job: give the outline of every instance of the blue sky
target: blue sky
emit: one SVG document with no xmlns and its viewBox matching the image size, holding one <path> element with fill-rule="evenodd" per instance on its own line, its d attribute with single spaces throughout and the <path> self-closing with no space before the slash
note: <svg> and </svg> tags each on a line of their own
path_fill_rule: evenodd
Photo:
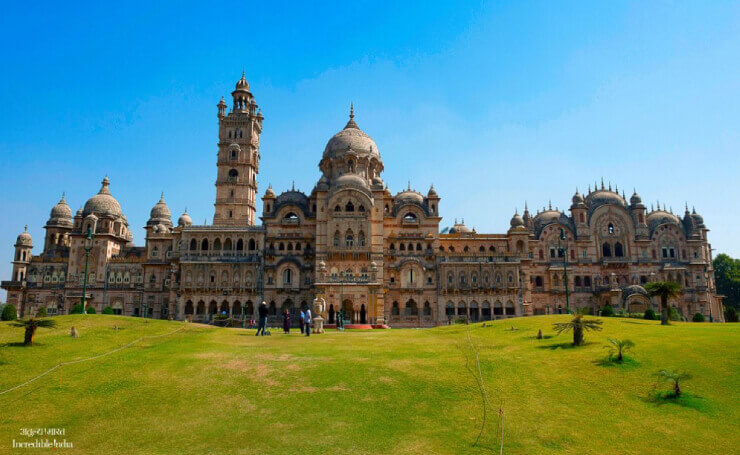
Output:
<svg viewBox="0 0 740 455">
<path fill-rule="evenodd" d="M 0 81 L 0 276 L 9 279 L 14 239 L 27 223 L 39 253 L 43 240 L 43 223 L 64 190 L 74 211 L 96 192 L 106 173 L 134 231 L 136 244 L 143 244 L 143 227 L 162 190 L 175 218 L 187 207 L 197 224 L 211 219 L 215 194 L 216 102 L 230 93 L 243 68 L 265 117 L 261 148 L 260 195 L 270 182 L 278 192 L 294 185 L 308 193 L 320 175 L 317 166 L 326 141 L 345 124 L 350 101 L 355 103 L 357 123 L 377 141 L 385 166 L 384 178 L 394 193 L 408 184 L 424 193 L 433 182 L 442 199 L 443 226 L 460 217 L 480 232 L 504 232 L 515 209 L 528 202 L 531 210 L 548 204 L 568 208 L 573 192 L 602 177 L 630 193 L 634 186 L 648 205 L 658 200 L 682 214 L 685 201 L 704 216 L 715 251 L 740 256 L 740 243 L 736 240 L 740 133 L 740 2 L 349 2 L 266 2 L 212 3 L 118 2 L 5 4 L 0 19 L 3 68 Z"/>
</svg>

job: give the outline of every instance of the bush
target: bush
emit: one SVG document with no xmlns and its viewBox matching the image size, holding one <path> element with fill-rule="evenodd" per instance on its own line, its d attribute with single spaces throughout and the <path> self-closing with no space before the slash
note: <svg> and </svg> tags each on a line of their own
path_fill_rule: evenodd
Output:
<svg viewBox="0 0 740 455">
<path fill-rule="evenodd" d="M 40 318 L 43 317 L 47 317 L 47 310 L 45 307 L 41 307 L 37 310 L 37 314 L 36 316 Z"/>
<path fill-rule="evenodd" d="M 83 312 L 83 306 L 81 303 L 79 304 L 74 305 L 70 311 L 70 314 L 82 314 Z"/>
<path fill-rule="evenodd" d="M 0 320 L 7 321 L 13 321 L 17 319 L 17 311 L 14 305 L 10 304 L 7 304 L 3 309 L 2 313 L 0 316 Z"/>
<path fill-rule="evenodd" d="M 705 322 L 705 318 L 703 314 L 698 312 L 693 316 L 692 321 L 693 322 Z"/>
<path fill-rule="evenodd" d="M 668 317 L 670 321 L 680 321 L 683 319 L 682 318 L 676 307 L 670 307 L 669 310 Z"/>
<path fill-rule="evenodd" d="M 94 307 L 90 306 L 88 306 L 87 309 L 87 314 L 96 314 L 96 311 Z"/>
<path fill-rule="evenodd" d="M 656 320 L 657 318 L 656 314 L 654 310 L 650 308 L 646 309 L 646 310 L 644 314 L 644 319 L 647 320 Z"/>
<path fill-rule="evenodd" d="M 111 306 L 106 306 L 102 312 L 102 314 L 111 315 L 115 314 L 114 313 L 114 311 Z"/>
<path fill-rule="evenodd" d="M 725 321 L 728 322 L 739 322 L 739 319 L 737 311 L 734 307 L 730 306 L 726 306 L 724 311 Z"/>
<path fill-rule="evenodd" d="M 601 316 L 604 316 L 609 317 L 614 316 L 614 311 L 611 305 L 607 304 L 601 310 Z"/>
</svg>

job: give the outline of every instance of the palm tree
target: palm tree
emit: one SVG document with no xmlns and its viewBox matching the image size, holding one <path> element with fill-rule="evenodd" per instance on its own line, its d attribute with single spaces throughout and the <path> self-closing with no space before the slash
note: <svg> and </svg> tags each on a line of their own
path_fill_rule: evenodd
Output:
<svg viewBox="0 0 740 455">
<path fill-rule="evenodd" d="M 49 319 L 39 319 L 31 317 L 31 318 L 14 322 L 13 325 L 19 327 L 25 327 L 24 345 L 29 346 L 33 344 L 33 338 L 37 329 L 41 327 L 42 328 L 52 328 L 56 327 L 56 321 Z"/>
<path fill-rule="evenodd" d="M 598 319 L 584 319 L 581 313 L 574 315 L 573 319 L 569 322 L 563 323 L 555 323 L 554 328 L 557 332 L 559 334 L 565 331 L 572 330 L 573 332 L 573 345 L 578 346 L 582 345 L 584 340 L 584 332 L 592 330 L 597 331 L 602 330 L 602 321 Z"/>
<path fill-rule="evenodd" d="M 685 372 L 681 372 L 681 373 L 669 370 L 662 370 L 657 373 L 658 377 L 668 381 L 672 382 L 675 397 L 679 397 L 681 394 L 680 381 L 691 379 L 691 375 Z"/>
<path fill-rule="evenodd" d="M 618 362 L 622 362 L 624 353 L 632 348 L 635 344 L 630 340 L 621 340 L 613 338 L 606 338 L 611 345 L 612 346 L 607 346 L 610 350 L 610 357 L 616 353 Z"/>
<path fill-rule="evenodd" d="M 645 284 L 645 288 L 651 297 L 660 297 L 661 313 L 661 325 L 668 325 L 668 299 L 678 297 L 681 293 L 682 288 L 678 283 L 669 281 L 663 282 L 653 282 Z"/>
</svg>

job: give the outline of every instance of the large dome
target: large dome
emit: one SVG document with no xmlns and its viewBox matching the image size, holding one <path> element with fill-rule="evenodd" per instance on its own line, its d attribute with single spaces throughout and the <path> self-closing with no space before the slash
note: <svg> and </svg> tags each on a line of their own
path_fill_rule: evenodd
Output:
<svg viewBox="0 0 740 455">
<path fill-rule="evenodd" d="M 371 137 L 361 130 L 354 120 L 354 116 L 353 111 L 351 111 L 349 120 L 344 129 L 333 136 L 326 145 L 323 155 L 323 159 L 329 159 L 341 156 L 345 154 L 350 150 L 359 156 L 375 157 L 380 160 L 380 155 L 377 146 Z"/>
<path fill-rule="evenodd" d="M 170 210 L 164 200 L 162 194 L 157 204 L 151 209 L 150 214 L 150 218 L 146 225 L 156 225 L 162 223 L 166 225 L 171 225 L 171 214 Z"/>
<path fill-rule="evenodd" d="M 117 200 L 112 196 L 109 187 L 110 181 L 106 176 L 102 182 L 101 188 L 98 194 L 89 199 L 85 204 L 82 215 L 85 217 L 90 214 L 103 215 L 118 217 L 122 215 L 121 207 Z"/>
<path fill-rule="evenodd" d="M 673 214 L 663 210 L 656 210 L 647 215 L 647 223 L 652 233 L 660 225 L 666 224 L 680 225 L 680 220 Z"/>
<path fill-rule="evenodd" d="M 593 192 L 588 195 L 586 199 L 586 203 L 589 208 L 589 213 L 593 213 L 598 208 L 604 205 L 615 205 L 620 206 L 626 209 L 627 208 L 627 204 L 623 197 L 616 193 L 609 190 L 602 189 Z"/>
</svg>

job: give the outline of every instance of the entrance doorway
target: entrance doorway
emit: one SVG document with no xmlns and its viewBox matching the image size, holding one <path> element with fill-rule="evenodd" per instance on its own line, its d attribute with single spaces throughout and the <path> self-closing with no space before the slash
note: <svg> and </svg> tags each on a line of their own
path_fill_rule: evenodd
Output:
<svg viewBox="0 0 740 455">
<path fill-rule="evenodd" d="M 360 322 L 361 324 L 365 324 L 367 323 L 366 314 L 366 309 L 364 304 L 362 304 L 360 310 Z"/>
<path fill-rule="evenodd" d="M 346 323 L 352 323 L 354 320 L 354 313 L 352 301 L 347 299 L 346 301 L 345 299 L 342 305 L 342 308 L 344 312 L 344 318 Z"/>
</svg>

